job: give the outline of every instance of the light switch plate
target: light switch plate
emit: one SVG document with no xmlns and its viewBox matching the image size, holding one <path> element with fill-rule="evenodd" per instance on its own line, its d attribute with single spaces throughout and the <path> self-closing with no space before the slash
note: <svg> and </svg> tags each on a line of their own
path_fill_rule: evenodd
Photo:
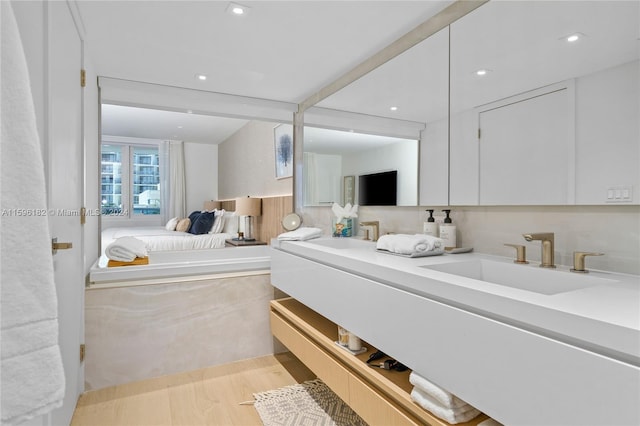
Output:
<svg viewBox="0 0 640 426">
<path fill-rule="evenodd" d="M 631 203 L 633 200 L 633 186 L 616 186 L 607 188 L 605 203 Z"/>
</svg>

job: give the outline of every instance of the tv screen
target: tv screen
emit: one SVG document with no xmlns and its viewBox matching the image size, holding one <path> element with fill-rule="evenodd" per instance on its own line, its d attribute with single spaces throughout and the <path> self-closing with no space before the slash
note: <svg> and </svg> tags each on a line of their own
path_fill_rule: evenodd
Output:
<svg viewBox="0 0 640 426">
<path fill-rule="evenodd" d="M 359 179 L 358 204 L 364 206 L 384 206 L 397 204 L 397 171 L 384 172 L 364 175 L 360 175 Z"/>
</svg>

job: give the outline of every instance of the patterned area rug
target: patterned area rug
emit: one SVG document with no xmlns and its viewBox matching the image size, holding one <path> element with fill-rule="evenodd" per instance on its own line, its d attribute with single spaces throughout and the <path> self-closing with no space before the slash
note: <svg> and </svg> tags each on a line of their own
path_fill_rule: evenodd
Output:
<svg viewBox="0 0 640 426">
<path fill-rule="evenodd" d="M 303 383 L 254 394 L 255 401 L 254 406 L 258 412 L 265 426 L 314 426 L 318 425 L 353 426 L 368 426 L 365 422 L 346 404 L 319 379 L 315 379 Z"/>
</svg>

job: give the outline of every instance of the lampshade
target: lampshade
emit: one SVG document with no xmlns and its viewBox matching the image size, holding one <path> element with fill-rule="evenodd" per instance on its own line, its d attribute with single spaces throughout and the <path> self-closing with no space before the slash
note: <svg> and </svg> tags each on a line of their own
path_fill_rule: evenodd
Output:
<svg viewBox="0 0 640 426">
<path fill-rule="evenodd" d="M 209 201 L 205 201 L 204 204 L 204 210 L 209 211 L 222 208 L 221 207 L 221 202 L 219 201 L 215 201 L 211 200 Z"/>
<path fill-rule="evenodd" d="M 261 198 L 241 197 L 243 198 L 236 198 L 235 203 L 235 214 L 239 216 L 261 216 Z"/>
</svg>

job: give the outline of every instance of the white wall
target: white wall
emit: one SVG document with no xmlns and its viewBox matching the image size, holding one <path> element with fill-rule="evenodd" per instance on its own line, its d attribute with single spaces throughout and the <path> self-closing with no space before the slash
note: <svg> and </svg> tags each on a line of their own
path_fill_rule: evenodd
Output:
<svg viewBox="0 0 640 426">
<path fill-rule="evenodd" d="M 218 199 L 218 145 L 213 144 L 185 143 L 184 149 L 185 161 L 186 198 L 187 206 L 187 214 L 195 210 L 202 210 L 204 201 Z"/>
<path fill-rule="evenodd" d="M 276 179 L 275 174 L 274 129 L 279 123 L 256 121 L 251 121 L 228 139 L 219 145 L 218 199 L 229 199 L 244 196 L 276 196 L 292 194 L 292 178 Z"/>
</svg>

